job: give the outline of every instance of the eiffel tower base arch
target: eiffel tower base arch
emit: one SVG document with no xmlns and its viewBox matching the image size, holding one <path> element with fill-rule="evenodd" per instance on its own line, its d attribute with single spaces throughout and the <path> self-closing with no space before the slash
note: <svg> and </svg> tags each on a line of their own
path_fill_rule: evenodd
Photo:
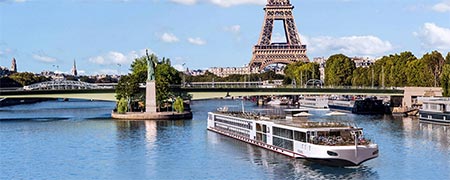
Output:
<svg viewBox="0 0 450 180">
<path fill-rule="evenodd" d="M 258 43 L 253 48 L 253 53 L 252 58 L 249 64 L 252 67 L 262 70 L 269 65 L 278 63 L 285 64 L 289 64 L 301 61 L 304 62 L 310 62 L 306 54 L 307 49 L 306 45 L 301 44 L 300 36 L 298 34 L 293 15 L 292 13 L 293 7 L 289 0 L 268 0 L 268 2 L 264 9 L 265 13 L 264 22 Z M 271 43 L 273 26 L 275 20 L 281 20 L 283 22 L 287 43 Z"/>
</svg>

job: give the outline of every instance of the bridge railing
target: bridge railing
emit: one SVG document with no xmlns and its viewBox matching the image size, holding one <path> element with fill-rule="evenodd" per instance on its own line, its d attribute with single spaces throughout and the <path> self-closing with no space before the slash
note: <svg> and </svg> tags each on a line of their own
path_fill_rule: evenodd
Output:
<svg viewBox="0 0 450 180">
<path fill-rule="evenodd" d="M 402 90 L 405 88 L 401 87 L 382 87 L 360 86 L 324 86 L 302 85 L 304 86 L 299 85 L 295 86 L 291 85 L 286 85 L 268 84 L 261 82 L 190 82 L 192 83 L 188 83 L 181 85 L 172 85 L 172 87 L 188 89 L 209 88 L 283 88 L 302 89 L 306 88 L 311 89 L 317 88 L 318 89 L 358 89 L 362 90 L 366 89 L 371 90 Z"/>
</svg>

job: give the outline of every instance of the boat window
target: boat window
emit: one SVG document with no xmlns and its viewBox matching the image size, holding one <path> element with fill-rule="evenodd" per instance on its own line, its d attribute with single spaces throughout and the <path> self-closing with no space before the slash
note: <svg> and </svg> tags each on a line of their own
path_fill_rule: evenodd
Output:
<svg viewBox="0 0 450 180">
<path fill-rule="evenodd" d="M 262 134 L 260 133 L 256 133 L 256 140 L 258 141 L 262 141 Z"/>
<path fill-rule="evenodd" d="M 273 145 L 276 146 L 286 149 L 291 150 L 293 150 L 293 141 L 280 138 L 274 137 L 273 138 Z"/>
<path fill-rule="evenodd" d="M 311 132 L 307 131 L 306 142 L 311 142 L 309 141 L 310 137 L 310 133 Z"/>
<path fill-rule="evenodd" d="M 306 142 L 306 133 L 304 132 L 295 131 L 294 134 L 294 139 L 298 141 L 305 142 Z"/>
<path fill-rule="evenodd" d="M 267 126 L 265 125 L 263 125 L 263 132 L 266 133 L 267 131 Z"/>
<path fill-rule="evenodd" d="M 274 135 L 290 139 L 293 139 L 293 131 L 291 130 L 275 127 L 273 127 L 273 135 Z"/>
<path fill-rule="evenodd" d="M 256 126 L 256 131 L 262 131 L 261 124 L 257 123 Z"/>
</svg>

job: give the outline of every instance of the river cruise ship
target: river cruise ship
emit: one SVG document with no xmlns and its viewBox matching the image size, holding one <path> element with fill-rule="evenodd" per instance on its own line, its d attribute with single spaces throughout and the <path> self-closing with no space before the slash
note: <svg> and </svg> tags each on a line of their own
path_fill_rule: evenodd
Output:
<svg viewBox="0 0 450 180">
<path fill-rule="evenodd" d="M 328 109 L 328 97 L 312 96 L 307 96 L 305 97 L 300 97 L 298 101 L 300 107 L 312 108 L 319 109 Z"/>
<path fill-rule="evenodd" d="M 369 140 L 364 138 L 362 128 L 355 127 L 347 124 L 335 122 L 310 122 L 303 120 L 290 120 L 280 116 L 268 115 L 262 115 L 252 112 L 238 112 L 218 111 L 208 113 L 208 118 L 207 129 L 226 136 L 276 152 L 294 158 L 301 158 L 333 166 L 357 166 L 368 160 L 378 157 L 378 145 L 373 143 Z"/>
<path fill-rule="evenodd" d="M 419 111 L 419 119 L 423 121 L 428 121 L 433 122 L 450 124 L 450 99 L 446 98 L 435 98 L 433 99 L 428 99 L 423 101 L 423 103 L 422 107 Z"/>
</svg>

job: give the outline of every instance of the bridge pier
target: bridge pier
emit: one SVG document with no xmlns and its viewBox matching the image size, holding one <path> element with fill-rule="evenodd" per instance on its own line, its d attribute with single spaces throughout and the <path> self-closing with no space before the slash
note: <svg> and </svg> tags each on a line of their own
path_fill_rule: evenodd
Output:
<svg viewBox="0 0 450 180">
<path fill-rule="evenodd" d="M 411 107 L 416 103 L 420 103 L 418 102 L 417 101 L 417 97 L 442 97 L 442 88 L 440 87 L 405 87 L 404 89 L 403 104 L 402 102 L 403 107 Z"/>
</svg>

